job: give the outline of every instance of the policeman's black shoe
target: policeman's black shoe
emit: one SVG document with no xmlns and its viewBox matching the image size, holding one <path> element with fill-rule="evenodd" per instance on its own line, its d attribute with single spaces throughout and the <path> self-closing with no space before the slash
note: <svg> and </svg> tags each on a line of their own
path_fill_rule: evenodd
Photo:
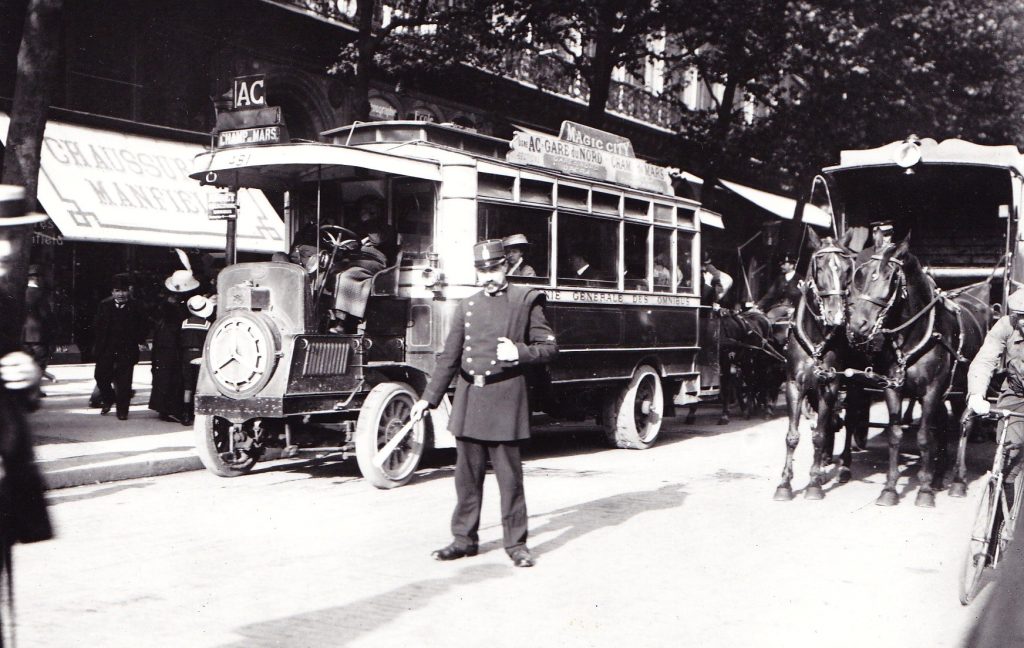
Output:
<svg viewBox="0 0 1024 648">
<path fill-rule="evenodd" d="M 435 551 L 431 555 L 435 560 L 444 561 L 456 560 L 465 557 L 469 557 L 477 555 L 478 551 L 478 545 L 471 545 L 463 547 L 453 543 L 443 548 Z"/>
<path fill-rule="evenodd" d="M 194 424 L 194 414 L 190 412 L 183 414 L 180 422 L 183 426 L 190 427 Z"/>
<path fill-rule="evenodd" d="M 112 406 L 109 404 L 102 404 L 100 414 L 102 415 L 106 415 L 110 413 Z"/>
<path fill-rule="evenodd" d="M 526 568 L 534 566 L 535 562 L 531 552 L 525 547 L 515 549 L 515 550 L 510 553 L 510 557 L 515 567 Z"/>
</svg>

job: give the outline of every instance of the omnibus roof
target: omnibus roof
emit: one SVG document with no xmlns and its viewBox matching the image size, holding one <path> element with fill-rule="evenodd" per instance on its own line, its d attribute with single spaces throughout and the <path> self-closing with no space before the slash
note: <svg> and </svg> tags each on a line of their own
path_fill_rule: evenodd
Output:
<svg viewBox="0 0 1024 648">
<path fill-rule="evenodd" d="M 441 181 L 440 165 L 434 162 L 371 150 L 314 143 L 294 143 L 221 149 L 196 156 L 190 177 L 203 183 L 219 186 L 256 188 L 268 190 L 285 189 L 295 182 L 335 178 L 355 173 L 355 169 L 367 169 L 385 175 L 397 175 L 435 181 Z"/>
<path fill-rule="evenodd" d="M 893 142 L 877 148 L 856 150 L 845 150 L 840 153 L 840 164 L 824 168 L 825 173 L 839 172 L 852 169 L 887 166 L 901 166 L 897 160 L 908 145 L 916 145 L 920 154 L 920 160 L 917 164 L 934 165 L 951 164 L 984 166 L 1012 170 L 1024 176 L 1024 163 L 1017 148 L 1012 145 L 986 145 L 976 144 L 959 139 L 947 139 L 940 143 L 930 138 L 921 139 L 909 138 L 906 140 Z"/>
</svg>

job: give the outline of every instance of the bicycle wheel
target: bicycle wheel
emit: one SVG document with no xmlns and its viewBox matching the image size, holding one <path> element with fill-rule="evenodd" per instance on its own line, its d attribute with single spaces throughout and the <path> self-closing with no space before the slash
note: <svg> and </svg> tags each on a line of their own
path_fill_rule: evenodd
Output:
<svg viewBox="0 0 1024 648">
<path fill-rule="evenodd" d="M 966 605 L 971 602 L 979 590 L 983 573 L 991 558 L 990 549 L 996 517 L 1000 510 L 1000 496 L 998 490 L 998 479 L 990 477 L 980 498 L 967 549 L 960 572 L 959 597 L 961 604 Z"/>
</svg>

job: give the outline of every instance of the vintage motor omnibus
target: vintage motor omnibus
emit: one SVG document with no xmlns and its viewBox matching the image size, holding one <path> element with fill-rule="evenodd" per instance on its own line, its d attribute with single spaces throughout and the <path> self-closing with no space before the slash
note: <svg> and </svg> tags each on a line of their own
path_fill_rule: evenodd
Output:
<svg viewBox="0 0 1024 648">
<path fill-rule="evenodd" d="M 718 377 L 702 363 L 699 293 L 700 204 L 674 194 L 668 170 L 635 158 L 629 140 L 567 122 L 559 137 L 521 130 L 511 142 L 454 126 L 420 122 L 355 123 L 323 134 L 331 143 L 308 142 L 245 144 L 246 136 L 221 138 L 223 145 L 197 157 L 192 178 L 224 189 L 257 188 L 280 201 L 290 237 L 304 229 L 315 232 L 320 262 L 314 272 L 284 260 L 229 265 L 217 277 L 218 313 L 207 339 L 196 398 L 196 448 L 206 468 L 223 477 L 245 473 L 270 448 L 279 448 L 285 457 L 305 453 L 355 455 L 361 473 L 377 487 L 388 488 L 407 483 L 427 448 L 455 447 L 447 428 L 448 400 L 417 425 L 407 425 L 410 408 L 427 382 L 457 302 L 476 292 L 472 243 L 521 233 L 530 243 L 527 261 L 537 276 L 512 278 L 535 286 L 546 294 L 546 313 L 557 335 L 560 355 L 530 383 L 532 408 L 558 418 L 597 417 L 616 446 L 643 449 L 656 442 L 663 416 L 673 414 L 673 406 L 717 394 Z M 375 210 L 396 235 L 397 244 L 385 267 L 373 276 L 365 311 L 356 328 L 340 332 L 324 323 L 324 298 L 330 299 L 330 274 L 343 266 L 364 210 Z M 585 277 L 577 272 L 582 258 L 593 272 Z"/>
</svg>

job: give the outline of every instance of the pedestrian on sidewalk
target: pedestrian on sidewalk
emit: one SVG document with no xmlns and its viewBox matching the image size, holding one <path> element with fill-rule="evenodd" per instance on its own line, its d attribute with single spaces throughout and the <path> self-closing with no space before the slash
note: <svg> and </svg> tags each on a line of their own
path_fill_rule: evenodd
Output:
<svg viewBox="0 0 1024 648">
<path fill-rule="evenodd" d="M 39 264 L 31 264 L 28 269 L 25 302 L 25 316 L 23 330 L 23 344 L 26 352 L 31 355 L 41 370 L 45 374 L 53 348 L 52 344 L 53 334 L 53 312 L 50 302 L 49 291 L 43 286 Z"/>
<path fill-rule="evenodd" d="M 182 320 L 187 316 L 187 309 L 180 298 L 180 293 L 168 289 L 159 308 L 153 334 L 151 358 L 152 386 L 148 407 L 157 412 L 161 421 L 181 421 L 182 415 L 183 389 L 180 344 L 179 340 Z"/>
<path fill-rule="evenodd" d="M 507 282 L 508 263 L 500 238 L 478 242 L 474 247 L 474 263 L 482 290 L 461 301 L 455 310 L 450 329 L 429 384 L 411 411 L 411 418 L 418 421 L 430 407 L 438 406 L 453 377 L 458 375 L 449 426 L 457 441 L 455 480 L 457 501 L 451 524 L 453 542 L 432 554 L 435 559 L 445 561 L 476 555 L 484 478 L 488 458 L 494 469 L 500 490 L 504 548 L 516 567 L 531 567 L 535 562 L 527 546 L 528 524 L 520 451 L 530 434 L 526 366 L 547 363 L 558 353 L 555 338 L 543 312 L 543 294 L 537 290 Z"/>
<path fill-rule="evenodd" d="M 194 421 L 194 395 L 196 390 L 204 344 L 211 325 L 210 320 L 214 312 L 214 303 L 203 295 L 193 295 L 187 302 L 189 316 L 180 324 L 180 353 L 182 365 L 182 380 L 184 387 L 184 399 L 182 425 L 191 426 Z"/>
<path fill-rule="evenodd" d="M 129 297 L 130 279 L 129 274 L 124 273 L 113 276 L 111 296 L 100 302 L 95 319 L 94 353 L 96 360 L 94 375 L 101 393 L 101 414 L 106 416 L 114 406 L 119 420 L 127 420 L 130 405 L 134 367 L 145 344 L 148 328 L 147 321 L 139 305 Z"/>
</svg>

